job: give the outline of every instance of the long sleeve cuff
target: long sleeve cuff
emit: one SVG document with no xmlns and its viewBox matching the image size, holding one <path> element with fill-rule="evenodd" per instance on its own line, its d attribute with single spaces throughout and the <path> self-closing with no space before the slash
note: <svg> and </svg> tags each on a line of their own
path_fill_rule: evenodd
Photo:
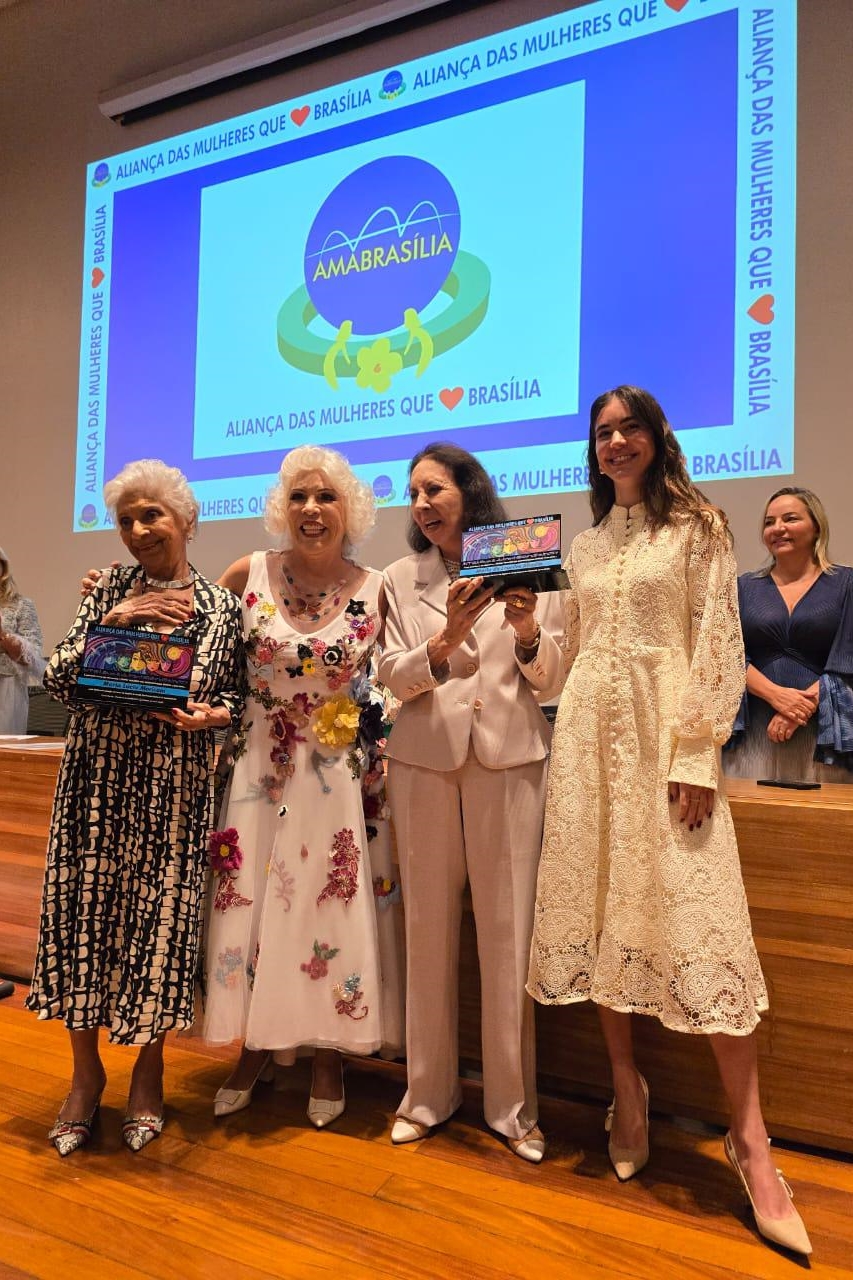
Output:
<svg viewBox="0 0 853 1280">
<path fill-rule="evenodd" d="M 692 739 L 682 738 L 677 741 L 669 774 L 669 781 L 685 783 L 717 790 L 719 778 L 718 752 L 711 738 L 702 738 Z"/>
</svg>

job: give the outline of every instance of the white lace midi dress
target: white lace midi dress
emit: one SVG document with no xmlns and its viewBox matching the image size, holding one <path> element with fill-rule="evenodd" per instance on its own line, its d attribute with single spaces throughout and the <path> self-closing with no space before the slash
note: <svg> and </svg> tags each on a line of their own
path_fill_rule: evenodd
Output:
<svg viewBox="0 0 853 1280">
<path fill-rule="evenodd" d="M 734 559 L 726 540 L 697 518 L 682 518 L 652 533 L 642 505 L 626 508 L 615 506 L 600 524 L 575 538 L 567 565 L 572 585 L 566 596 L 566 654 L 570 670 L 559 708 L 553 740 L 528 989 L 541 1003 L 566 1004 L 589 999 L 616 1010 L 646 1013 L 681 1032 L 749 1034 L 768 1002 L 752 935 L 731 814 L 724 794 L 717 793 L 712 817 L 690 832 L 667 797 L 669 779 L 715 788 L 720 784 L 719 748 L 728 738 L 744 686 L 744 657 L 738 613 Z"/>
<path fill-rule="evenodd" d="M 378 947 L 377 913 L 399 912 L 399 887 L 391 872 L 382 773 L 376 746 L 385 719 L 367 674 L 378 629 L 378 595 L 382 576 L 371 569 L 344 609 L 309 635 L 296 630 L 277 607 L 268 577 L 266 552 L 254 553 L 242 602 L 246 641 L 249 696 L 231 778 L 211 845 L 214 882 L 206 941 L 206 997 L 204 1037 L 215 1044 L 243 1038 L 249 1048 L 289 1051 L 301 1046 L 328 1047 L 361 1055 L 402 1043 L 402 973 L 387 971 L 384 989 Z M 386 970 L 393 967 L 393 938 Z"/>
</svg>

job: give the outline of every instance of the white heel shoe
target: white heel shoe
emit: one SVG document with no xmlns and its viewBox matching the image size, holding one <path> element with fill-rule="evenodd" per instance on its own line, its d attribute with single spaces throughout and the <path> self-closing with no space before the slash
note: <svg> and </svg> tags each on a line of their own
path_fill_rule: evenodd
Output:
<svg viewBox="0 0 853 1280">
<path fill-rule="evenodd" d="M 534 1126 L 520 1138 L 507 1138 L 509 1149 L 519 1157 L 529 1162 L 538 1164 L 544 1158 L 545 1144 L 544 1136 L 538 1126 Z"/>
<path fill-rule="evenodd" d="M 237 1090 L 223 1087 L 218 1090 L 214 1099 L 214 1116 L 221 1117 L 235 1113 L 250 1106 L 254 1087 L 259 1082 L 270 1082 L 274 1077 L 274 1069 L 271 1055 L 268 1055 L 258 1072 L 254 1081 L 247 1089 Z"/>
<path fill-rule="evenodd" d="M 396 1119 L 393 1125 L 391 1133 L 391 1142 L 395 1145 L 401 1145 L 428 1137 L 430 1133 L 430 1127 L 415 1121 L 411 1121 L 401 1117 Z"/>
<path fill-rule="evenodd" d="M 338 1100 L 315 1098 L 312 1093 L 309 1097 L 307 1112 L 308 1118 L 315 1127 L 320 1129 L 329 1125 L 342 1115 L 346 1107 L 345 1093 L 342 1086 L 342 1097 Z"/>
</svg>

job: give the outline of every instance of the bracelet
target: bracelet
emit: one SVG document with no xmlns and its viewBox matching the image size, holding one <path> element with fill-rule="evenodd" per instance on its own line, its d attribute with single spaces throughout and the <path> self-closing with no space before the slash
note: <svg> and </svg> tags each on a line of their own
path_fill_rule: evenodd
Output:
<svg viewBox="0 0 853 1280">
<path fill-rule="evenodd" d="M 516 643 L 517 647 L 523 652 L 533 652 L 538 649 L 541 637 L 541 626 L 538 624 L 535 634 L 529 642 L 523 642 L 517 638 Z"/>
</svg>

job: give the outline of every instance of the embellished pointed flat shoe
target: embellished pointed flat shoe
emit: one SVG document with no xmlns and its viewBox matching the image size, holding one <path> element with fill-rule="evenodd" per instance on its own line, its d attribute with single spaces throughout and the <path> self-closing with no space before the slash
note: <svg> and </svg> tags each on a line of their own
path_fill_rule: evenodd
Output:
<svg viewBox="0 0 853 1280">
<path fill-rule="evenodd" d="M 635 1148 L 617 1146 L 611 1137 L 608 1143 L 608 1156 L 619 1181 L 627 1181 L 641 1171 L 648 1162 L 649 1156 L 648 1132 L 649 1128 L 648 1116 L 649 1094 L 647 1083 L 641 1075 L 640 1080 L 645 1099 L 645 1136 L 643 1144 Z M 615 1097 L 608 1109 L 605 1121 L 605 1131 L 611 1134 L 615 1115 L 616 1103 Z"/>
<path fill-rule="evenodd" d="M 751 1207 L 759 1234 L 770 1242 L 804 1255 L 811 1255 L 812 1246 L 802 1219 L 798 1211 L 792 1207 L 792 1214 L 782 1219 L 766 1217 L 757 1210 L 748 1182 L 738 1160 L 730 1133 L 726 1133 L 724 1141 L 724 1148 L 726 1156 L 739 1178 Z M 793 1200 L 793 1192 L 778 1168 L 776 1174 L 789 1199 Z"/>
<path fill-rule="evenodd" d="M 102 1093 L 98 1097 L 89 1116 L 85 1119 L 73 1120 L 63 1120 L 58 1117 L 54 1125 L 47 1135 L 60 1157 L 65 1157 L 86 1146 L 91 1140 L 93 1128 L 98 1118 Z"/>
<path fill-rule="evenodd" d="M 391 1132 L 391 1142 L 395 1145 L 401 1145 L 428 1137 L 431 1131 L 429 1126 L 400 1117 L 395 1120 Z"/>
<path fill-rule="evenodd" d="M 509 1149 L 519 1157 L 529 1162 L 538 1164 L 543 1159 L 545 1148 L 544 1136 L 538 1126 L 534 1126 L 520 1138 L 507 1138 Z"/>
<path fill-rule="evenodd" d="M 338 1100 L 315 1098 L 312 1093 L 309 1097 L 307 1113 L 309 1119 L 314 1126 L 319 1129 L 329 1125 L 343 1114 L 346 1105 L 345 1094 Z"/>
<path fill-rule="evenodd" d="M 122 1124 L 122 1140 L 131 1152 L 138 1152 L 161 1135 L 164 1126 L 165 1116 L 161 1115 L 147 1114 L 126 1117 Z"/>
<path fill-rule="evenodd" d="M 258 1081 L 268 1083 L 274 1079 L 274 1067 L 272 1056 L 268 1055 L 262 1064 L 253 1082 L 248 1088 L 239 1090 L 222 1087 L 217 1091 L 214 1100 L 214 1116 L 221 1117 L 236 1113 L 246 1108 L 250 1105 L 254 1088 Z"/>
</svg>

